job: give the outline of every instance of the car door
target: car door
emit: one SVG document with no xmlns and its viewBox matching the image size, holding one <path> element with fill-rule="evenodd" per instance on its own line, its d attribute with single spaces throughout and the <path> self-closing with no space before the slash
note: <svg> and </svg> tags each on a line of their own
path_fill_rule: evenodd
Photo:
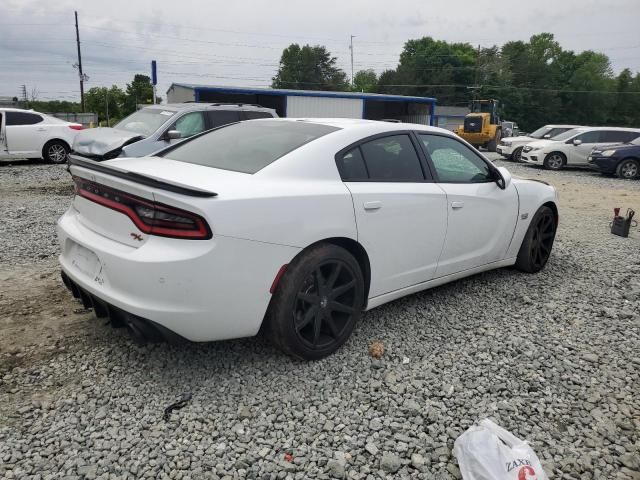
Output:
<svg viewBox="0 0 640 480">
<path fill-rule="evenodd" d="M 567 165 L 588 165 L 588 157 L 593 148 L 597 146 L 604 131 L 600 130 L 593 130 L 581 134 L 568 141 L 566 150 Z M 576 140 L 578 140 L 579 144 L 576 144 Z"/>
<path fill-rule="evenodd" d="M 446 207 L 446 197 L 442 189 L 432 182 L 425 163 L 410 132 L 394 133 L 373 137 L 342 151 L 335 157 L 343 179 L 352 196 L 359 240 L 368 253 L 371 269 L 370 298 L 427 281 L 434 277 L 447 228 Z"/>
<path fill-rule="evenodd" d="M 216 128 L 225 125 L 238 122 L 244 119 L 240 117 L 240 112 L 236 110 L 209 110 L 207 113 L 209 119 L 210 127 L 208 128 Z"/>
<path fill-rule="evenodd" d="M 42 150 L 47 134 L 47 130 L 42 116 L 33 112 L 6 111 L 5 128 L 5 139 L 9 155 L 13 157 L 38 158 L 42 157 Z"/>
<path fill-rule="evenodd" d="M 465 144 L 450 136 L 428 133 L 418 133 L 418 137 L 424 149 L 438 185 L 446 192 L 448 224 L 447 233 L 435 276 L 440 277 L 460 272 L 499 261 L 504 259 L 511 241 L 517 221 L 518 209 L 518 195 L 513 183 L 503 190 L 496 184 L 495 169 L 490 163 Z"/>
</svg>

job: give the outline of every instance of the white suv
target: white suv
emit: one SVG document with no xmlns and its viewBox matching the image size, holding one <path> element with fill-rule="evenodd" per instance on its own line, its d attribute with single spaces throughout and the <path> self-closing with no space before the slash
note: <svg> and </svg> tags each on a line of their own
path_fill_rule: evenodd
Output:
<svg viewBox="0 0 640 480">
<path fill-rule="evenodd" d="M 1 108 L 0 113 L 0 159 L 33 158 L 41 158 L 53 163 L 66 163 L 70 148 L 78 131 L 84 129 L 81 124 L 64 121 L 48 115 L 29 110 L 10 108 Z"/>
<path fill-rule="evenodd" d="M 527 144 L 522 151 L 521 160 L 528 163 L 543 165 L 547 169 L 558 170 L 567 165 L 588 166 L 588 158 L 591 151 L 595 148 L 605 147 L 609 145 L 631 142 L 640 136 L 640 129 L 611 127 L 579 127 L 565 132 L 557 136 L 552 140 L 541 140 Z"/>
<path fill-rule="evenodd" d="M 537 140 L 548 139 L 552 139 L 558 135 L 578 126 L 575 125 L 546 125 L 527 135 L 505 138 L 501 141 L 497 148 L 497 152 L 501 154 L 504 157 L 516 161 L 520 161 L 520 155 L 525 145 Z"/>
</svg>

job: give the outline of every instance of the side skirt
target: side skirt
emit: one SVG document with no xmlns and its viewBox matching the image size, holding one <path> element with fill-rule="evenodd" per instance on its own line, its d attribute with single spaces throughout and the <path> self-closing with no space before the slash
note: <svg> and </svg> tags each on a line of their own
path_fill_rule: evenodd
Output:
<svg viewBox="0 0 640 480">
<path fill-rule="evenodd" d="M 477 267 L 434 279 L 401 289 L 374 297 L 368 300 L 366 310 L 370 310 L 374 308 L 389 302 L 408 295 L 435 287 L 463 278 L 486 271 L 514 265 L 516 261 L 516 257 L 506 259 Z"/>
</svg>

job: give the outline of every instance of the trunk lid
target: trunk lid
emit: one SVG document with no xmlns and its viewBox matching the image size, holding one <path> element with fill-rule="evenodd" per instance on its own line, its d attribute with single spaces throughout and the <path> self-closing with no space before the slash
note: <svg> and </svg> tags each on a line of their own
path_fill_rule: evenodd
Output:
<svg viewBox="0 0 640 480">
<path fill-rule="evenodd" d="M 144 202 L 160 204 L 180 209 L 202 217 L 211 228 L 211 222 L 206 217 L 205 203 L 214 201 L 220 190 L 228 193 L 235 190 L 235 186 L 252 179 L 252 175 L 233 172 L 157 157 L 129 158 L 120 158 L 99 163 L 76 156 L 70 156 L 70 173 L 81 182 L 86 181 L 92 182 L 88 187 L 90 192 L 107 199 L 116 197 L 133 196 Z M 143 232 L 127 214 L 76 194 L 73 204 L 78 213 L 78 220 L 89 229 L 103 236 L 132 247 L 139 247 L 145 244 L 151 235 Z"/>
</svg>

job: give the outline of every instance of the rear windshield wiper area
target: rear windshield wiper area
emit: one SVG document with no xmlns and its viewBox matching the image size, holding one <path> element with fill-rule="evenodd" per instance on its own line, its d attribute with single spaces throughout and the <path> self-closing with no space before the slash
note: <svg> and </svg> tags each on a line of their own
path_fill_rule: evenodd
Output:
<svg viewBox="0 0 640 480">
<path fill-rule="evenodd" d="M 154 188 L 181 194 L 194 197 L 214 197 L 218 195 L 217 193 L 180 184 L 129 171 L 100 163 L 75 155 L 69 155 L 68 164 L 107 174 L 111 176 L 131 181 Z"/>
</svg>

